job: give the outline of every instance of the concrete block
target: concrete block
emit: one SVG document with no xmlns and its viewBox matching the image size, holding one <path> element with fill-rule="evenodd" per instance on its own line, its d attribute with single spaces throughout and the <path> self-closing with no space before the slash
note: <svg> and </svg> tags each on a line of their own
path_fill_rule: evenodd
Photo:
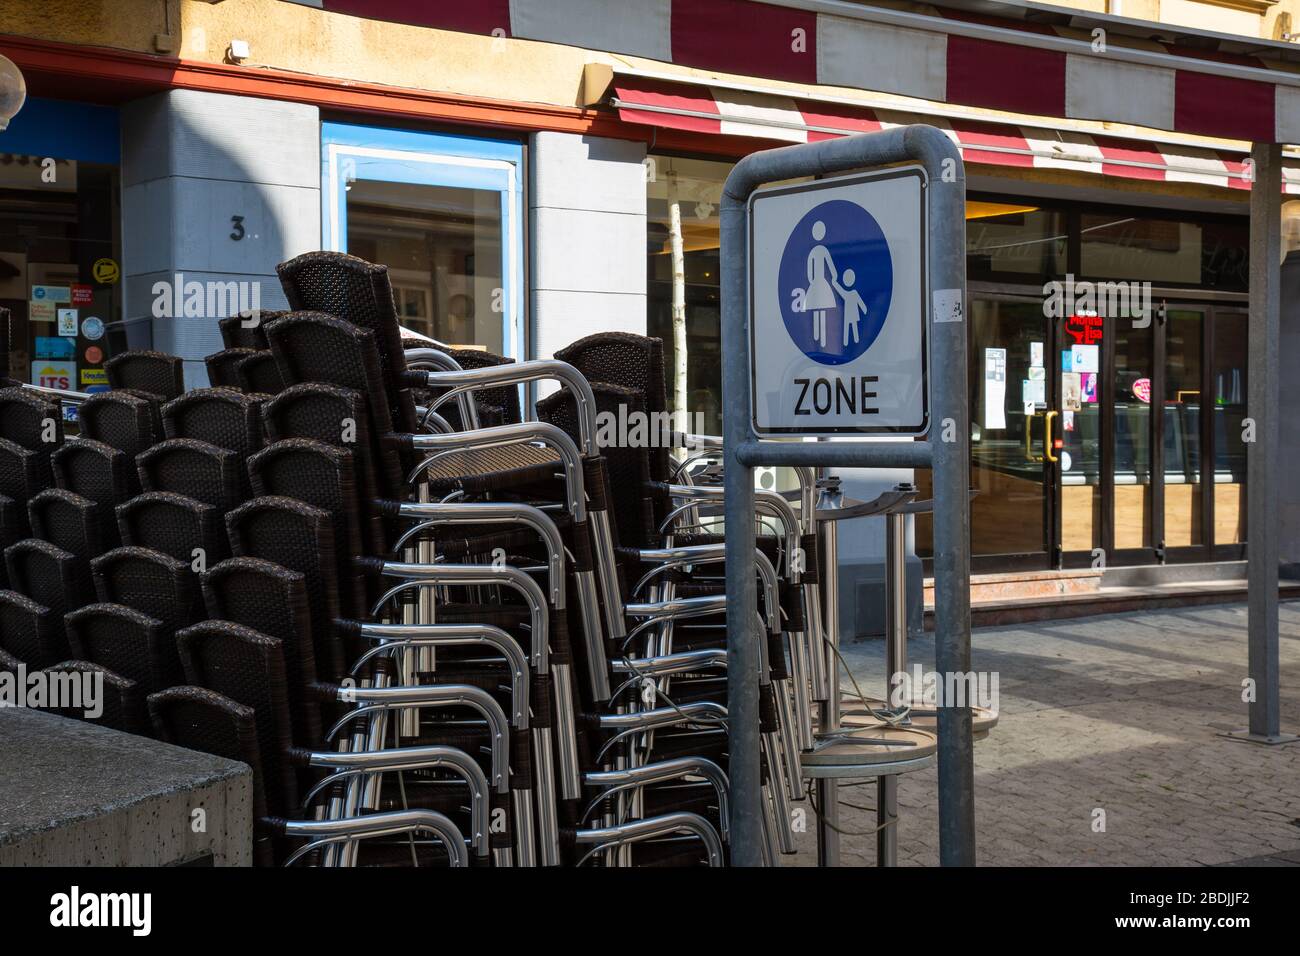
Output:
<svg viewBox="0 0 1300 956">
<path fill-rule="evenodd" d="M 230 313 L 230 309 L 218 309 L 217 313 L 196 317 L 156 317 L 152 320 L 153 348 L 180 356 L 190 361 L 200 361 L 207 356 L 224 348 L 217 320 Z M 244 276 L 212 272 L 182 272 L 184 283 L 199 282 L 207 289 L 209 283 L 225 283 L 233 281 L 259 282 L 260 308 L 268 310 L 286 309 L 287 302 L 278 278 L 273 274 L 248 275 Z M 129 317 L 152 316 L 155 299 L 154 286 L 162 280 L 174 286 L 175 272 L 155 272 L 147 275 L 128 276 L 124 284 L 124 296 Z M 219 303 L 225 298 L 217 294 L 215 298 Z"/>
<path fill-rule="evenodd" d="M 544 290 L 534 291 L 531 311 L 533 347 L 537 357 L 552 357 L 555 351 L 585 336 L 598 331 L 627 331 L 646 335 L 645 294 L 644 287 L 640 293 L 599 293 Z"/>
<path fill-rule="evenodd" d="M 217 866 L 248 866 L 252 860 L 252 772 L 247 765 L 39 711 L 7 707 L 0 712 L 0 866 L 157 866 L 209 860 Z M 195 832 L 195 810 L 203 810 L 203 832 Z"/>
<path fill-rule="evenodd" d="M 320 171 L 319 108 L 301 103 L 183 90 L 173 90 L 126 104 L 122 111 L 122 177 L 124 186 L 170 175 L 184 175 L 203 179 L 318 188 Z"/>
<path fill-rule="evenodd" d="M 243 277 L 266 273 L 280 262 L 304 252 L 321 248 L 319 190 L 248 182 L 222 182 L 176 176 L 171 182 L 172 197 L 171 206 L 173 240 L 171 265 L 179 270 L 202 269 Z M 244 238 L 234 241 L 234 216 L 239 216 Z"/>
<path fill-rule="evenodd" d="M 171 179 L 154 179 L 149 181 L 122 187 L 122 257 L 127 276 L 168 268 L 172 262 L 173 234 Z"/>
<path fill-rule="evenodd" d="M 644 216 L 646 211 L 645 143 L 554 132 L 539 132 L 532 137 L 530 157 L 531 179 L 530 206 L 588 210 L 639 215 Z"/>
<path fill-rule="evenodd" d="M 533 288 L 540 290 L 627 293 L 646 293 L 645 217 L 641 216 L 543 207 L 530 211 L 533 263 Z"/>
</svg>

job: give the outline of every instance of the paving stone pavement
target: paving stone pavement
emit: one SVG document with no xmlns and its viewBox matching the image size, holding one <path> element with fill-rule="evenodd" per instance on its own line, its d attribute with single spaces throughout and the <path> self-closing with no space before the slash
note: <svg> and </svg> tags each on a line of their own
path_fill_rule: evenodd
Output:
<svg viewBox="0 0 1300 956">
<path fill-rule="evenodd" d="M 1000 722 L 988 738 L 975 744 L 976 860 L 982 865 L 1212 865 L 1243 861 L 1300 862 L 1300 743 L 1265 747 L 1216 735 L 1246 725 L 1241 683 L 1246 676 L 1246 605 L 1223 605 L 1159 610 L 973 631 L 973 668 L 998 674 Z M 902 866 L 938 864 L 935 768 L 901 777 L 899 859 Z M 1280 613 L 1282 730 L 1300 734 L 1300 602 L 1283 602 Z M 883 641 L 850 644 L 841 651 L 865 693 L 883 693 Z M 841 830 L 862 833 L 875 826 L 875 814 L 848 805 L 875 807 L 875 783 L 841 788 Z M 844 865 L 875 865 L 875 835 L 844 835 L 841 855 Z M 809 811 L 807 832 L 798 836 L 799 854 L 782 865 L 816 865 L 815 821 Z M 933 636 L 909 641 L 909 662 L 933 667 Z M 1105 832 L 1093 832 L 1094 810 L 1105 810 Z"/>
</svg>

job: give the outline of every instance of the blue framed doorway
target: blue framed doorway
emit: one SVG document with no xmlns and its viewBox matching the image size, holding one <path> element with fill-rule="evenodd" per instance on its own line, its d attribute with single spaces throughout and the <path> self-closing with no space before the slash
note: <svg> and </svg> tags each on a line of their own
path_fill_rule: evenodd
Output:
<svg viewBox="0 0 1300 956">
<path fill-rule="evenodd" d="M 387 129 L 340 123 L 322 125 L 322 227 L 324 248 L 349 252 L 389 266 L 399 315 L 404 326 L 452 346 L 483 349 L 515 358 L 527 356 L 524 268 L 524 147 L 518 142 L 420 131 Z"/>
</svg>

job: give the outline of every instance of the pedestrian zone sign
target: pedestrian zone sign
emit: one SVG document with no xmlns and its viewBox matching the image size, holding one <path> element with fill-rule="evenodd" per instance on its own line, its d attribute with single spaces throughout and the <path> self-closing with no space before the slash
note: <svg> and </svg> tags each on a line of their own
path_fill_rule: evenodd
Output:
<svg viewBox="0 0 1300 956">
<path fill-rule="evenodd" d="M 755 190 L 749 202 L 749 311 L 752 424 L 759 436 L 862 434 L 924 435 L 929 428 L 927 249 L 926 173 L 920 166 L 909 166 Z"/>
</svg>

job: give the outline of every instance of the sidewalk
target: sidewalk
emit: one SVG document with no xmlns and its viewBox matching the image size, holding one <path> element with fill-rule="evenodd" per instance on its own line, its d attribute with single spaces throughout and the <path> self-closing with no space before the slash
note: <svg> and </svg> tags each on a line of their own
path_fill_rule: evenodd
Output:
<svg viewBox="0 0 1300 956">
<path fill-rule="evenodd" d="M 1246 725 L 1241 683 L 1246 676 L 1246 605 L 1229 605 L 1142 612 L 974 631 L 973 668 L 999 674 L 1001 721 L 988 738 L 975 744 L 977 858 L 980 865 L 1210 865 L 1266 857 L 1275 865 L 1300 864 L 1300 743 L 1265 748 L 1216 736 L 1216 732 Z M 938 861 L 935 769 L 901 777 L 899 856 L 902 865 L 935 865 Z M 1282 730 L 1300 732 L 1300 601 L 1281 605 Z M 866 692 L 883 692 L 883 641 L 868 641 L 841 649 Z M 841 827 L 846 831 L 869 831 L 876 815 L 846 805 L 875 806 L 875 785 L 841 787 Z M 844 865 L 875 865 L 875 836 L 844 836 L 841 846 Z M 933 667 L 933 635 L 909 643 L 909 662 Z M 815 865 L 815 842 L 811 813 L 809 832 L 800 836 L 800 854 L 785 864 Z M 1093 832 L 1094 809 L 1105 810 L 1105 832 Z"/>
</svg>

